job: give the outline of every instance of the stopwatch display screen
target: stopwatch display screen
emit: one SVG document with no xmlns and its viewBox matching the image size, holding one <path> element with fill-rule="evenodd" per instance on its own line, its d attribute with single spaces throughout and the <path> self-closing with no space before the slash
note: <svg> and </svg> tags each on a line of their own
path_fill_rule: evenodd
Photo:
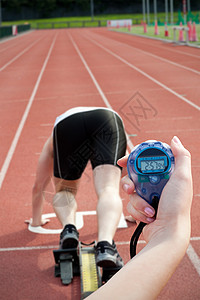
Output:
<svg viewBox="0 0 200 300">
<path fill-rule="evenodd" d="M 167 169 L 169 164 L 168 159 L 164 152 L 160 151 L 162 150 L 154 149 L 154 151 L 153 151 L 149 149 L 144 151 L 138 156 L 137 161 L 137 167 L 140 173 L 144 174 L 159 173 L 165 172 Z M 155 153 L 151 153 L 154 152 L 155 150 Z"/>
<path fill-rule="evenodd" d="M 134 147 L 128 158 L 127 167 L 129 178 L 134 182 L 136 193 L 151 205 L 155 204 L 154 203 L 155 199 L 160 199 L 161 194 L 164 187 L 168 181 L 171 175 L 174 170 L 175 163 L 175 159 L 172 152 L 170 147 L 165 143 L 153 140 L 149 140 Z"/>
<path fill-rule="evenodd" d="M 165 159 L 163 159 L 152 157 L 150 158 L 149 157 L 141 159 L 140 163 L 141 167 L 141 171 L 145 173 L 146 172 L 163 172 L 165 169 Z"/>
</svg>

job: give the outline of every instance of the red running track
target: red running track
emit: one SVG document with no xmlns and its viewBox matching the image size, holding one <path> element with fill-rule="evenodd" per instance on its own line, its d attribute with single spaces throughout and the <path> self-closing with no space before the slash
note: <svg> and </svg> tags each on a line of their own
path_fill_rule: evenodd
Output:
<svg viewBox="0 0 200 300">
<path fill-rule="evenodd" d="M 28 230 L 24 220 L 31 217 L 31 190 L 34 180 L 37 161 L 45 140 L 51 132 L 54 121 L 57 115 L 74 106 L 110 106 L 122 116 L 129 139 L 129 151 L 133 145 L 148 139 L 157 139 L 169 143 L 173 136 L 177 134 L 192 154 L 192 167 L 194 183 L 194 197 L 192 211 L 192 229 L 191 242 L 186 255 L 167 285 L 161 293 L 158 300 L 179 299 L 199 299 L 200 269 L 200 235 L 199 231 L 200 195 L 199 177 L 200 173 L 199 142 L 200 120 L 200 79 L 200 49 L 174 45 L 109 31 L 104 29 L 56 30 L 35 31 L 0 43 L 0 140 L 0 197 L 1 205 L 0 224 L 1 228 L 0 239 L 0 254 L 1 258 L 0 287 L 2 299 L 80 299 L 79 278 L 75 278 L 73 284 L 67 287 L 62 285 L 59 279 L 54 277 L 54 261 L 52 252 L 58 245 L 59 235 L 33 233 Z M 97 201 L 92 184 L 91 166 L 87 166 L 77 198 L 79 212 L 87 212 L 84 218 L 84 225 L 80 230 L 81 241 L 90 242 L 97 238 L 97 227 L 96 216 L 92 214 L 96 207 Z M 128 228 L 119 228 L 115 236 L 119 251 L 126 263 L 129 259 L 129 240 L 136 225 L 128 223 Z M 44 213 L 52 213 L 51 200 L 54 188 L 50 184 L 45 194 Z M 60 226 L 56 218 L 52 218 L 46 229 L 59 229 Z M 122 191 L 125 216 L 128 199 Z"/>
</svg>

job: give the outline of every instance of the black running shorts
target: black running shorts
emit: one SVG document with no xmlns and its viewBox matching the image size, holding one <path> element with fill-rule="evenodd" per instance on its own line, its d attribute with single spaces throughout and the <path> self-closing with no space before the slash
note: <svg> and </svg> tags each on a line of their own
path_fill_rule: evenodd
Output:
<svg viewBox="0 0 200 300">
<path fill-rule="evenodd" d="M 53 132 L 54 154 L 54 176 L 60 178 L 67 180 L 75 180 L 80 178 L 89 160 L 90 161 L 93 169 L 100 165 L 108 164 L 116 166 L 120 168 L 117 164 L 118 159 L 125 155 L 127 142 L 126 139 L 123 123 L 119 115 L 110 109 L 98 108 L 89 109 L 77 112 L 68 113 L 69 111 L 57 118 Z"/>
</svg>

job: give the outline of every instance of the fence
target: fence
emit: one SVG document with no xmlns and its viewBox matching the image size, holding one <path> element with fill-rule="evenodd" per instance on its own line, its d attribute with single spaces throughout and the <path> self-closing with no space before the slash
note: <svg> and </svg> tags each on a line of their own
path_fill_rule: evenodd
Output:
<svg viewBox="0 0 200 300">
<path fill-rule="evenodd" d="M 24 24 L 22 25 L 18 25 L 6 26 L 1 26 L 0 29 L 0 38 L 3 38 L 8 36 L 15 35 L 18 33 L 20 33 L 25 31 L 30 30 L 31 27 L 30 24 Z M 14 32 L 13 30 L 13 26 L 15 26 L 16 30 L 15 28 L 15 34 L 12 32 Z"/>
<path fill-rule="evenodd" d="M 92 21 L 88 20 L 79 20 L 77 21 L 72 21 L 54 22 L 51 21 L 47 22 L 39 22 L 32 26 L 32 28 L 39 29 L 47 29 L 64 28 L 72 28 L 91 27 L 106 27 L 107 25 L 107 20 L 96 20 Z M 133 24 L 138 25 L 140 24 L 141 20 L 136 18 L 137 19 L 132 19 Z"/>
</svg>

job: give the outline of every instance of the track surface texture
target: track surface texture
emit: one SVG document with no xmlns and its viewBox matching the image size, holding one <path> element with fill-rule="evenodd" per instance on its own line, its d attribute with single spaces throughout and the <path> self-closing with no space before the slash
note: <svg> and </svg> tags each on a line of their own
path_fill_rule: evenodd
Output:
<svg viewBox="0 0 200 300">
<path fill-rule="evenodd" d="M 31 217 L 31 191 L 35 176 L 37 161 L 45 140 L 51 132 L 56 116 L 75 106 L 100 106 L 111 107 L 119 113 L 123 119 L 129 139 L 128 144 L 129 152 L 134 145 L 149 139 L 156 139 L 168 143 L 175 134 L 192 153 L 192 168 L 194 184 L 194 196 L 192 210 L 192 228 L 191 241 L 186 255 L 174 274 L 157 299 L 162 300 L 195 300 L 200 299 L 200 235 L 199 226 L 200 204 L 200 187 L 199 183 L 200 173 L 199 137 L 200 133 L 200 53 L 199 49 L 165 43 L 109 31 L 105 28 L 97 29 L 48 30 L 35 31 L 4 41 L 0 42 L 0 161 L 0 199 L 1 203 L 0 224 L 0 255 L 1 259 L 0 282 L 0 299 L 42 299 L 80 299 L 80 280 L 77 276 L 70 286 L 63 286 L 59 278 L 54 278 L 54 262 L 52 250 L 58 248 L 59 234 L 44 234 L 30 232 L 23 221 Z M 91 166 L 87 165 L 77 197 L 79 215 L 83 214 L 84 225 L 80 229 L 80 239 L 85 242 L 91 242 L 97 238 L 97 222 L 95 212 L 97 201 L 93 187 Z M 126 228 L 118 228 L 115 237 L 115 241 L 125 262 L 129 261 L 129 241 L 136 225 L 128 223 Z M 45 192 L 44 214 L 53 213 L 51 202 L 54 191 L 51 183 Z M 61 229 L 56 217 L 52 217 L 50 223 L 45 226 L 47 230 Z M 121 191 L 124 208 L 124 215 L 127 215 L 126 206 L 129 198 Z M 139 251 L 144 245 L 141 241 L 138 247 Z"/>
</svg>

